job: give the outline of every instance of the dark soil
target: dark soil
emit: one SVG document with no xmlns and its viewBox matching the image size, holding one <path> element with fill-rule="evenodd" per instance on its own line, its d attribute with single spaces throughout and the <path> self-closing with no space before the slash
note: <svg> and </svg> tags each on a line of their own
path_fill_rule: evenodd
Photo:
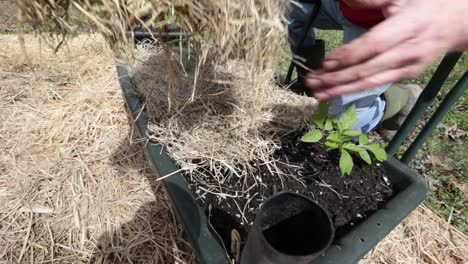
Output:
<svg viewBox="0 0 468 264">
<path fill-rule="evenodd" d="M 372 165 L 368 165 L 358 158 L 354 158 L 355 163 L 351 175 L 342 177 L 338 164 L 339 154 L 335 151 L 331 151 L 322 143 L 306 143 L 299 141 L 303 132 L 297 132 L 284 137 L 281 141 L 281 147 L 274 155 L 275 163 L 282 173 L 274 173 L 265 165 L 253 163 L 255 170 L 247 177 L 227 177 L 228 180 L 224 184 L 228 190 L 239 190 L 240 197 L 234 198 L 228 196 L 221 199 L 216 195 L 204 192 L 198 201 L 203 208 L 212 208 L 209 212 L 211 224 L 225 242 L 226 248 L 230 248 L 230 238 L 232 229 L 236 229 L 240 233 L 243 244 L 245 243 L 249 229 L 262 202 L 274 193 L 281 191 L 289 191 L 303 194 L 316 201 L 330 213 L 336 228 L 336 238 L 344 235 L 353 227 L 381 207 L 392 195 L 392 188 L 384 175 L 384 171 L 381 164 L 374 161 Z M 195 193 L 200 194 L 199 183 L 189 177 L 186 177 L 190 187 Z M 200 172 L 206 175 L 209 171 L 201 169 Z"/>
</svg>

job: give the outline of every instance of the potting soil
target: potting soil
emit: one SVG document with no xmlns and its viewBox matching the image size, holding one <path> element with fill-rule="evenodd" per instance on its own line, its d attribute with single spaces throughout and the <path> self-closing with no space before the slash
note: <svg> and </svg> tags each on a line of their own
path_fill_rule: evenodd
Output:
<svg viewBox="0 0 468 264">
<path fill-rule="evenodd" d="M 204 193 L 203 198 L 198 200 L 201 206 L 207 209 L 207 213 L 210 217 L 210 223 L 222 238 L 227 248 L 229 248 L 231 239 L 230 237 L 232 229 L 236 229 L 241 235 L 242 243 L 246 242 L 248 232 L 263 201 L 276 192 L 283 191 L 289 191 L 303 194 L 315 200 L 327 210 L 333 219 L 336 229 L 336 238 L 344 235 L 355 225 L 359 223 L 381 207 L 393 195 L 392 187 L 385 176 L 382 165 L 374 160 L 371 166 L 354 156 L 354 167 L 350 176 L 342 176 L 339 167 L 339 153 L 334 150 L 329 150 L 322 142 L 316 143 L 304 143 L 299 140 L 305 131 L 298 131 L 281 138 L 281 148 L 275 152 L 273 161 L 281 173 L 277 173 L 276 170 L 269 170 L 267 164 L 255 164 L 255 170 L 249 173 L 247 177 L 239 178 L 229 177 L 229 181 L 222 183 L 232 190 L 241 190 L 244 185 L 252 187 L 237 197 L 227 196 L 221 199 L 219 195 Z M 186 177 L 190 187 L 195 193 L 200 193 L 199 184 L 190 177 Z M 206 170 L 200 170 L 200 173 L 210 173 Z"/>
</svg>

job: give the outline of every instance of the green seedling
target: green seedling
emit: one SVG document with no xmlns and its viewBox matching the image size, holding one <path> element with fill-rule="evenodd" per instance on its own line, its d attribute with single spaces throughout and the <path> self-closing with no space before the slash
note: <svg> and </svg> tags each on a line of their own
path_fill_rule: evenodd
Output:
<svg viewBox="0 0 468 264">
<path fill-rule="evenodd" d="M 319 142 L 324 136 L 324 131 L 329 131 L 324 144 L 330 149 L 338 149 L 340 154 L 339 165 L 342 175 L 348 175 L 351 173 L 353 166 L 353 159 L 350 152 L 355 152 L 363 160 L 368 164 L 372 163 L 369 153 L 370 152 L 374 155 L 377 160 L 382 161 L 386 160 L 387 156 L 385 150 L 379 145 L 374 143 L 370 143 L 368 136 L 364 134 L 359 130 L 352 129 L 353 125 L 357 122 L 356 113 L 356 108 L 354 104 L 349 107 L 346 111 L 339 116 L 328 116 L 328 103 L 320 103 L 317 111 L 312 115 L 311 120 L 313 121 L 317 128 L 310 131 L 303 135 L 301 139 L 304 142 L 312 143 Z"/>
</svg>

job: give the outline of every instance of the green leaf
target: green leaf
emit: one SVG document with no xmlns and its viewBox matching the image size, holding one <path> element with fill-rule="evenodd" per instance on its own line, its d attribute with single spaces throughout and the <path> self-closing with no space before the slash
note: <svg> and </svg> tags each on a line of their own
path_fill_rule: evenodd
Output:
<svg viewBox="0 0 468 264">
<path fill-rule="evenodd" d="M 369 139 L 367 136 L 368 135 L 362 134 L 359 136 L 359 143 L 360 145 L 364 145 L 368 143 Z"/>
<path fill-rule="evenodd" d="M 360 156 L 367 164 L 371 164 L 371 162 L 372 164 L 371 159 L 367 151 L 367 150 L 364 149 L 358 152 Z"/>
<path fill-rule="evenodd" d="M 334 123 L 334 127 L 339 129 L 338 130 L 338 131 L 342 131 L 343 128 L 341 122 L 338 118 L 337 116 L 330 116 L 328 119 L 330 120 L 333 125 Z"/>
<path fill-rule="evenodd" d="M 310 143 L 314 143 L 319 141 L 321 140 L 323 136 L 321 131 L 317 129 L 310 131 L 304 135 L 302 136 L 301 141 Z"/>
<path fill-rule="evenodd" d="M 362 146 L 364 147 L 373 153 L 377 160 L 382 161 L 386 160 L 387 159 L 387 155 L 384 149 L 382 148 L 377 144 L 371 144 L 370 145 L 366 145 Z"/>
<path fill-rule="evenodd" d="M 337 124 L 339 122 L 338 117 L 334 116 L 330 116 L 328 119 L 333 123 Z"/>
<path fill-rule="evenodd" d="M 335 149 L 333 148 L 338 148 L 339 146 L 338 142 L 332 141 L 326 141 L 325 144 L 327 146 L 330 148 Z"/>
<path fill-rule="evenodd" d="M 324 128 L 322 129 L 329 131 L 333 129 L 333 125 L 331 120 L 329 117 L 325 122 Z"/>
<path fill-rule="evenodd" d="M 341 134 L 344 129 L 344 127 L 342 123 L 339 119 L 338 120 L 337 118 L 335 123 L 337 127 L 339 132 L 340 132 Z"/>
<path fill-rule="evenodd" d="M 315 113 L 311 116 L 311 120 L 320 128 L 324 128 L 324 125 L 327 118 L 328 112 L 328 103 L 322 102 L 321 102 L 318 107 L 318 108 Z"/>
<path fill-rule="evenodd" d="M 362 134 L 363 133 L 359 130 L 355 130 L 351 129 L 349 130 L 345 130 L 343 134 L 349 136 L 358 136 Z"/>
<path fill-rule="evenodd" d="M 342 113 L 340 117 L 342 125 L 344 129 L 349 129 L 357 122 L 356 113 L 356 109 L 355 104 L 351 104 L 344 113 Z"/>
<path fill-rule="evenodd" d="M 344 149 L 341 150 L 341 155 L 339 163 L 339 165 L 341 172 L 342 175 L 348 175 L 351 173 L 353 166 L 353 161 L 351 155 Z"/>
<path fill-rule="evenodd" d="M 341 142 L 341 140 L 339 134 L 336 132 L 332 133 L 327 136 L 327 141 Z"/>
<path fill-rule="evenodd" d="M 356 145 L 352 143 L 344 143 L 343 146 L 343 148 L 347 149 L 352 151 L 359 152 L 363 150 L 366 150 L 360 146 Z"/>
<path fill-rule="evenodd" d="M 348 142 L 352 140 L 352 137 L 342 135 L 340 138 L 341 142 Z"/>
</svg>

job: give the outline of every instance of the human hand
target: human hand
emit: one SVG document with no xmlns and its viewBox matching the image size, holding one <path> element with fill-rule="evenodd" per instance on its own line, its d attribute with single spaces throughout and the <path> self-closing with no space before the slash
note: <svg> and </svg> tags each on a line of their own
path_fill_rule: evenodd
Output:
<svg viewBox="0 0 468 264">
<path fill-rule="evenodd" d="M 308 74 L 306 81 L 306 85 L 311 88 L 314 95 L 318 100 L 326 100 L 340 95 L 374 88 L 380 85 L 414 77 L 421 72 L 437 58 L 449 51 L 468 49 L 468 20 L 465 16 L 468 12 L 468 0 L 452 0 L 448 2 L 441 0 L 346 0 L 353 3 L 364 5 L 370 2 L 369 6 L 374 8 L 378 7 L 382 8 L 387 19 L 374 27 L 361 37 L 336 49 L 324 60 L 322 72 Z"/>
</svg>

